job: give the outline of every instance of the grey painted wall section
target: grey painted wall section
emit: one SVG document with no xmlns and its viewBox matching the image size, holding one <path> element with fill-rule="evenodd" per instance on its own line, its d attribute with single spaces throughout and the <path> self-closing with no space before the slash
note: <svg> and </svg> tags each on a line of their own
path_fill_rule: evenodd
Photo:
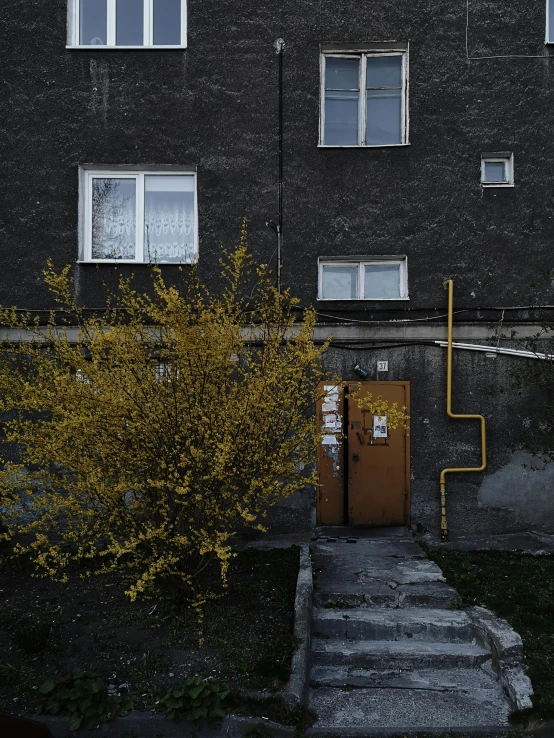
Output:
<svg viewBox="0 0 554 738">
<path fill-rule="evenodd" d="M 522 452 L 515 452 L 507 464 L 494 473 L 486 477 L 480 487 L 478 495 L 478 504 L 480 508 L 508 509 L 519 520 L 521 528 L 554 530 L 554 464 L 545 465 L 538 463 L 536 458 Z"/>
<path fill-rule="evenodd" d="M 67 0 L 21 0 L 0 5 L 3 93 L 0 120 L 0 202 L 0 303 L 38 310 L 49 307 L 50 300 L 40 274 L 48 256 L 58 265 L 74 264 L 82 302 L 94 308 L 102 301 L 102 285 L 115 285 L 119 275 L 113 266 L 77 265 L 79 242 L 79 167 L 86 164 L 101 166 L 173 166 L 197 168 L 198 184 L 200 270 L 215 288 L 220 247 L 236 243 L 243 216 L 248 216 L 251 245 L 256 257 L 276 267 L 276 235 L 265 223 L 278 217 L 278 61 L 273 42 L 284 38 L 284 228 L 282 281 L 307 304 L 315 304 L 323 321 L 435 318 L 445 313 L 444 279 L 455 279 L 456 307 L 480 340 L 502 313 L 494 308 L 553 304 L 554 234 L 554 51 L 544 45 L 545 1 L 471 0 L 468 35 L 470 56 L 516 54 L 542 57 L 467 61 L 466 54 L 466 4 L 463 0 L 411 1 L 302 0 L 225 2 L 221 0 L 188 0 L 188 49 L 173 51 L 66 50 Z M 490 465 L 486 474 L 449 479 L 448 502 L 452 532 L 496 532 L 542 526 L 554 528 L 549 491 L 550 470 L 541 477 L 521 472 L 519 456 L 512 456 L 533 399 L 504 394 L 515 359 L 458 353 L 455 360 L 455 410 L 484 413 L 489 420 Z M 318 149 L 320 45 L 394 41 L 410 44 L 410 146 L 371 149 Z M 446 351 L 436 346 L 410 346 L 378 350 L 333 348 L 328 354 L 329 368 L 350 380 L 355 360 L 370 366 L 378 357 L 390 361 L 388 378 L 412 382 L 412 518 L 418 528 L 438 531 L 438 474 L 444 465 L 475 463 L 478 457 L 478 423 L 449 421 L 445 414 Z M 317 257 L 356 254 L 408 256 L 410 302 L 317 302 Z M 480 184 L 481 152 L 514 152 L 515 188 L 483 190 Z M 313 490 L 282 506 L 277 517 L 286 528 L 313 525 Z M 356 339 L 399 339 L 404 328 L 357 324 Z M 514 325 L 541 320 L 544 311 L 515 310 L 508 314 Z M 119 272 L 135 274 L 138 286 L 149 287 L 148 267 L 120 266 Z M 437 339 L 447 335 L 443 321 L 432 322 Z M 165 267 L 168 280 L 179 278 L 175 267 Z"/>
</svg>

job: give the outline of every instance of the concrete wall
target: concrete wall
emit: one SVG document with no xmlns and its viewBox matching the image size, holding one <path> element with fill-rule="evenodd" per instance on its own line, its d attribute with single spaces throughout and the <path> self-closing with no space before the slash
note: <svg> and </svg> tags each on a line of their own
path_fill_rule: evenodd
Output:
<svg viewBox="0 0 554 738">
<path fill-rule="evenodd" d="M 39 308 L 49 301 L 41 282 L 41 270 L 48 255 L 60 266 L 78 260 L 78 166 L 85 163 L 103 165 L 188 165 L 198 167 L 201 266 L 207 278 L 213 277 L 220 245 L 235 242 L 243 215 L 249 216 L 252 246 L 259 257 L 275 263 L 275 235 L 264 223 L 277 216 L 278 62 L 273 43 L 281 36 L 286 42 L 284 64 L 285 188 L 283 281 L 307 302 L 317 299 L 317 256 L 359 254 L 408 254 L 410 275 L 410 310 L 443 306 L 442 280 L 456 278 L 459 297 L 466 307 L 529 303 L 531 291 L 540 302 L 551 301 L 551 280 L 533 289 L 539 273 L 554 268 L 554 179 L 551 162 L 554 157 L 554 68 L 544 44 L 545 2 L 523 4 L 512 0 L 470 0 L 469 46 L 471 55 L 536 54 L 545 58 L 467 61 L 465 51 L 465 2 L 376 0 L 370 3 L 341 0 L 224 3 L 219 0 L 189 0 L 189 34 L 187 51 L 66 50 L 66 0 L 21 0 L 0 7 L 0 39 L 4 87 L 0 134 L 2 223 L 0 229 L 0 303 Z M 318 149 L 319 44 L 394 40 L 410 43 L 410 146 L 372 149 Z M 481 151 L 514 151 L 516 188 L 483 191 L 480 185 Z M 114 279 L 113 267 L 80 265 L 78 282 L 85 302 L 99 301 L 99 286 Z M 348 309 L 349 305 L 325 303 L 325 312 Z M 379 313 L 380 304 L 362 304 L 363 311 Z M 387 305 L 389 310 L 405 310 L 403 303 Z M 146 283 L 145 268 L 133 268 Z"/>
<path fill-rule="evenodd" d="M 501 355 L 491 357 L 484 353 L 454 351 L 453 412 L 483 414 L 487 420 L 488 466 L 484 473 L 448 475 L 447 480 L 447 507 L 451 537 L 473 534 L 490 534 L 528 530 L 554 531 L 554 464 L 543 465 L 535 458 L 517 449 L 526 436 L 530 423 L 539 421 L 545 398 L 531 389 L 520 392 L 514 388 L 514 377 L 529 360 Z M 409 381 L 411 394 L 411 513 L 413 530 L 420 533 L 440 531 L 439 478 L 442 468 L 479 466 L 481 462 L 480 447 L 480 424 L 473 420 L 453 420 L 446 416 L 446 348 L 430 345 L 383 348 L 331 349 L 325 358 L 329 371 L 347 380 L 359 380 L 352 367 L 358 363 L 370 372 L 370 380 Z M 306 491 L 283 504 L 272 514 L 275 524 L 288 530 L 309 528 L 312 524 L 315 502 L 314 491 Z M 376 359 L 389 361 L 389 372 L 385 375 L 376 373 Z M 460 337 L 471 334 L 472 330 L 458 324 L 456 330 Z M 522 348 L 516 341 L 501 341 L 504 347 Z M 372 482 L 368 479 L 368 495 Z"/>
<path fill-rule="evenodd" d="M 243 216 L 248 216 L 251 245 L 257 258 L 275 265 L 275 235 L 265 222 L 278 216 L 278 61 L 273 42 L 284 38 L 284 228 L 282 281 L 307 303 L 315 303 L 322 319 L 401 320 L 444 315 L 446 302 L 443 280 L 455 279 L 457 307 L 469 322 L 500 320 L 499 307 L 553 304 L 554 232 L 554 66 L 550 47 L 544 47 L 545 2 L 523 3 L 512 0 L 470 0 L 469 56 L 523 55 L 541 58 L 466 59 L 466 2 L 458 1 L 338 0 L 228 3 L 220 0 L 189 0 L 188 50 L 171 51 L 66 50 L 66 0 L 21 0 L 0 5 L 3 94 L 0 122 L 0 202 L 0 303 L 36 310 L 51 304 L 40 275 L 48 256 L 59 266 L 78 261 L 79 165 L 176 165 L 197 167 L 201 271 L 208 282 L 215 285 L 220 246 L 235 243 Z M 551 472 L 521 477 L 520 458 L 509 450 L 532 411 L 525 403 L 512 415 L 513 399 L 487 393 L 491 386 L 507 385 L 513 360 L 461 353 L 456 358 L 455 408 L 485 413 L 490 419 L 491 458 L 488 474 L 449 481 L 451 528 L 463 532 L 513 530 L 541 524 L 554 529 L 549 494 Z M 318 149 L 320 44 L 361 43 L 391 40 L 410 43 L 410 146 L 392 148 Z M 478 424 L 446 421 L 444 407 L 445 350 L 424 345 L 375 351 L 332 349 L 328 365 L 349 380 L 354 359 L 370 363 L 376 355 L 391 362 L 388 378 L 412 381 L 413 521 L 424 529 L 438 529 L 438 474 L 443 465 L 473 463 L 477 458 Z M 319 256 L 407 254 L 410 303 L 317 303 L 317 260 Z M 515 162 L 515 188 L 482 190 L 480 183 L 480 156 L 483 151 L 513 151 Z M 98 306 L 103 284 L 114 284 L 117 276 L 112 265 L 74 265 L 81 297 L 88 306 Z M 311 524 L 311 494 L 306 492 L 297 511 L 281 515 L 288 526 Z M 512 322 L 541 320 L 542 310 L 510 311 Z M 119 267 L 123 273 L 134 272 L 139 285 L 148 288 L 147 268 Z M 359 326 L 358 336 L 371 341 L 380 331 L 370 324 Z M 166 267 L 167 277 L 176 277 L 176 268 Z"/>
</svg>

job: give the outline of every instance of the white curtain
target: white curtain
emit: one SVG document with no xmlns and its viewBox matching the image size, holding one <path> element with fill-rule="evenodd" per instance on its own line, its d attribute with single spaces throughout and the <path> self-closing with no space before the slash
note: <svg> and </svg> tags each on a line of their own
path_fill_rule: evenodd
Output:
<svg viewBox="0 0 554 738">
<path fill-rule="evenodd" d="M 145 214 L 144 257 L 145 261 L 166 261 L 181 262 L 190 260 L 194 252 L 194 178 L 189 176 L 145 176 Z"/>
</svg>

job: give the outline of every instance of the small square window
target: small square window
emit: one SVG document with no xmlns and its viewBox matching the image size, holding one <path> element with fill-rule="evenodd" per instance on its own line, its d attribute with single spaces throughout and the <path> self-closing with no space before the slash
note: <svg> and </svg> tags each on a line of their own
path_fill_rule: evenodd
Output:
<svg viewBox="0 0 554 738">
<path fill-rule="evenodd" d="M 402 145 L 407 143 L 407 51 L 382 48 L 375 48 L 366 52 L 344 51 L 325 51 L 322 55 L 320 146 L 383 146 Z"/>
<path fill-rule="evenodd" d="M 91 171 L 86 169 L 82 182 L 82 209 L 83 215 L 82 261 L 109 262 L 120 261 L 142 263 L 191 263 L 197 255 L 196 174 L 180 172 Z"/>
<path fill-rule="evenodd" d="M 513 154 L 483 154 L 481 166 L 481 182 L 484 187 L 500 187 L 513 186 L 514 182 L 513 173 Z"/>
<path fill-rule="evenodd" d="M 68 45 L 78 47 L 133 48 L 186 47 L 187 0 L 69 0 L 69 20 Z"/>
<path fill-rule="evenodd" d="M 399 300 L 408 299 L 407 284 L 407 257 L 389 257 L 355 258 L 348 260 L 319 260 L 319 300 Z"/>
</svg>

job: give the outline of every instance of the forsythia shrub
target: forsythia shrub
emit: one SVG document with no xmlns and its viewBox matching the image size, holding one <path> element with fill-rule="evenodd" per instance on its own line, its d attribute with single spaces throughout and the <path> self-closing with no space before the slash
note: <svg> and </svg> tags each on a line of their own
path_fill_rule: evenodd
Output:
<svg viewBox="0 0 554 738">
<path fill-rule="evenodd" d="M 230 538 L 239 528 L 260 526 L 269 507 L 316 479 L 301 468 L 313 461 L 320 434 L 313 417 L 318 384 L 324 378 L 321 357 L 326 348 L 311 341 L 316 316 L 311 308 L 299 314 L 296 300 L 287 292 L 278 295 L 264 266 L 256 267 L 249 256 L 244 228 L 239 246 L 222 260 L 223 290 L 214 296 L 203 286 L 193 266 L 179 289 L 165 284 L 160 270 L 154 267 L 152 297 L 135 291 L 132 281 L 123 279 L 101 315 L 81 308 L 67 267 L 58 274 L 49 263 L 44 276 L 59 305 L 45 325 L 15 310 L 2 310 L 1 323 L 32 333 L 32 341 L 4 345 L 0 353 L 0 408 L 6 441 L 20 449 L 19 463 L 5 461 L 0 476 L 0 494 L 8 528 L 5 540 L 18 535 L 15 553 L 30 553 L 42 574 L 64 579 L 69 562 L 78 560 L 87 572 L 123 571 L 129 583 L 127 593 L 131 599 L 155 586 L 160 578 L 172 578 L 185 588 L 198 608 L 207 594 L 201 573 L 216 560 L 224 581 L 231 556 Z M 386 415 L 382 401 L 378 412 Z"/>
</svg>

